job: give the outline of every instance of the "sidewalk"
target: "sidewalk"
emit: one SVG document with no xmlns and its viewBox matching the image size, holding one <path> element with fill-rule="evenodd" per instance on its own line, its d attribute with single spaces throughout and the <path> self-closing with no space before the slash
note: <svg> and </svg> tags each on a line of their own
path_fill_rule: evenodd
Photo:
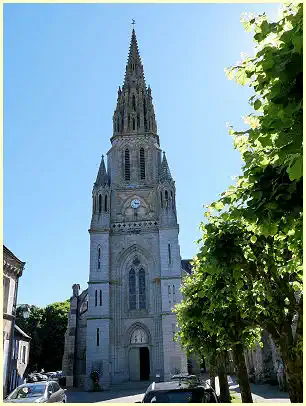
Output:
<svg viewBox="0 0 306 406">
<path fill-rule="evenodd" d="M 268 384 L 255 384 L 251 383 L 250 385 L 254 404 L 262 402 L 267 403 L 273 402 L 282 403 L 290 403 L 289 396 L 287 392 L 281 392 L 277 386 L 273 386 Z M 240 399 L 241 399 L 240 389 L 235 377 L 236 376 L 228 376 L 228 381 L 230 390 L 236 392 Z M 216 377 L 216 391 L 219 396 L 220 392 L 218 377 Z"/>
</svg>

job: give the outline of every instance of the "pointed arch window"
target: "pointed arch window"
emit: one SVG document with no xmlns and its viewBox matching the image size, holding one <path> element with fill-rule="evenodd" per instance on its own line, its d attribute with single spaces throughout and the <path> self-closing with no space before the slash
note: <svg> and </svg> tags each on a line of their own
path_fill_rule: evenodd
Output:
<svg viewBox="0 0 306 406">
<path fill-rule="evenodd" d="M 126 149 L 125 152 L 125 180 L 130 180 L 130 154 L 128 149 Z"/>
<path fill-rule="evenodd" d="M 136 276 L 134 268 L 129 271 L 129 306 L 130 310 L 135 310 L 136 308 Z"/>
<path fill-rule="evenodd" d="M 140 127 L 140 117 L 141 116 L 137 115 L 137 129 L 141 128 Z"/>
<path fill-rule="evenodd" d="M 163 195 L 161 190 L 160 194 L 161 208 L 163 208 Z"/>
<path fill-rule="evenodd" d="M 135 118 L 133 116 L 132 123 L 132 129 L 135 130 L 136 128 Z"/>
<path fill-rule="evenodd" d="M 107 195 L 105 195 L 104 202 L 104 211 L 107 212 L 108 208 L 108 199 Z"/>
<path fill-rule="evenodd" d="M 134 94 L 133 93 L 132 100 L 132 106 L 134 111 L 136 111 L 136 99 Z"/>
<path fill-rule="evenodd" d="M 140 269 L 138 274 L 139 286 L 139 309 L 146 309 L 146 295 L 145 276 L 145 271 L 142 269 Z"/>
<path fill-rule="evenodd" d="M 98 261 L 97 266 L 99 270 L 101 267 L 101 249 L 102 248 L 98 247 Z"/>
<path fill-rule="evenodd" d="M 100 214 L 102 210 L 102 198 L 101 194 L 99 194 L 98 201 L 98 210 Z"/>
<path fill-rule="evenodd" d="M 141 179 L 145 179 L 145 159 L 144 148 L 140 148 L 140 177 Z"/>
<path fill-rule="evenodd" d="M 173 193 L 171 190 L 170 194 L 171 198 L 171 203 L 173 209 L 174 207 L 174 202 Z"/>
<path fill-rule="evenodd" d="M 102 306 L 102 290 L 100 290 L 99 295 L 100 302 L 100 306 Z"/>
<path fill-rule="evenodd" d="M 170 265 L 172 261 L 171 256 L 171 246 L 169 242 L 168 245 L 168 262 Z"/>
<path fill-rule="evenodd" d="M 100 333 L 99 328 L 97 328 L 96 333 L 96 345 L 99 346 L 100 340 Z"/>
<path fill-rule="evenodd" d="M 96 289 L 95 292 L 95 306 L 97 306 L 97 294 L 98 294 Z"/>
<path fill-rule="evenodd" d="M 165 190 L 165 203 L 166 209 L 168 206 L 168 192 L 169 191 Z"/>
</svg>

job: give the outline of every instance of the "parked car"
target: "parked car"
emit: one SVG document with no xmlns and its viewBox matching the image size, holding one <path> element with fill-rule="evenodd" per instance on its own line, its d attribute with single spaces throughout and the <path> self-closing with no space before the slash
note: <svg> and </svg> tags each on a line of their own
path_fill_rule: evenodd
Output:
<svg viewBox="0 0 306 406">
<path fill-rule="evenodd" d="M 59 386 L 58 382 L 52 381 L 41 381 L 39 382 L 27 383 L 19 386 L 10 394 L 6 398 L 3 402 L 16 403 L 46 403 L 44 402 L 53 403 L 67 403 L 67 397 L 64 390 Z"/>
<path fill-rule="evenodd" d="M 153 382 L 148 388 L 142 401 L 137 403 L 219 403 L 218 397 L 213 389 L 206 383 L 199 384 L 191 380 L 183 379 L 177 380 L 175 379 L 168 382 Z"/>
<path fill-rule="evenodd" d="M 26 377 L 27 383 L 32 383 L 42 381 L 46 381 L 48 380 L 48 376 L 45 374 L 34 372 L 29 374 L 28 373 L 27 379 Z"/>
</svg>

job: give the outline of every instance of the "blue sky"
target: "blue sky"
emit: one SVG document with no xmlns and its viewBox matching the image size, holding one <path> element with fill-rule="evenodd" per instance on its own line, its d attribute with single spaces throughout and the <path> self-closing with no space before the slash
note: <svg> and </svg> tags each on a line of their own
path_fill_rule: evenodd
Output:
<svg viewBox="0 0 306 406">
<path fill-rule="evenodd" d="M 203 204 L 211 202 L 232 183 L 232 176 L 239 174 L 241 165 L 239 154 L 233 148 L 226 126 L 227 121 L 237 128 L 244 128 L 242 117 L 251 111 L 247 101 L 252 91 L 228 80 L 223 69 L 239 61 L 241 52 L 253 53 L 252 35 L 245 32 L 239 20 L 242 12 L 265 12 L 276 20 L 279 4 L 202 4 L 4 4 L 4 244 L 27 264 L 19 286 L 18 303 L 29 303 L 41 306 L 70 298 L 72 283 L 80 283 L 82 290 L 87 287 L 89 268 L 89 227 L 91 215 L 91 191 L 98 169 L 101 155 L 109 151 L 112 132 L 112 117 L 116 102 L 118 85 L 122 85 L 131 34 L 131 18 L 136 20 L 135 28 L 147 83 L 151 86 L 162 150 L 166 150 L 169 166 L 176 182 L 178 219 L 180 224 L 180 245 L 182 258 L 191 258 L 198 251 L 194 242 L 200 235 L 198 227 L 203 218 Z"/>
</svg>

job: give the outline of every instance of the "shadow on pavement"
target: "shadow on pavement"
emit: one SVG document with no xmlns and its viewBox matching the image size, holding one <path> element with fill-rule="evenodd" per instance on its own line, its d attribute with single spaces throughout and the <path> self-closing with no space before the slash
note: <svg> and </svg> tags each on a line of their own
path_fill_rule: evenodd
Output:
<svg viewBox="0 0 306 406">
<path fill-rule="evenodd" d="M 124 397 L 140 395 L 144 394 L 146 388 L 139 388 L 120 390 L 110 388 L 112 389 L 100 392 L 88 392 L 74 389 L 66 391 L 67 399 L 67 403 L 92 403 L 105 401 L 119 398 Z"/>
<path fill-rule="evenodd" d="M 266 384 L 256 384 L 250 383 L 251 391 L 254 395 L 261 397 L 265 399 L 289 399 L 289 396 L 287 392 L 283 392 L 278 389 L 278 386 L 274 385 Z M 228 382 L 231 390 L 235 391 L 237 393 L 241 393 L 238 383 L 235 376 L 228 376 Z"/>
</svg>

